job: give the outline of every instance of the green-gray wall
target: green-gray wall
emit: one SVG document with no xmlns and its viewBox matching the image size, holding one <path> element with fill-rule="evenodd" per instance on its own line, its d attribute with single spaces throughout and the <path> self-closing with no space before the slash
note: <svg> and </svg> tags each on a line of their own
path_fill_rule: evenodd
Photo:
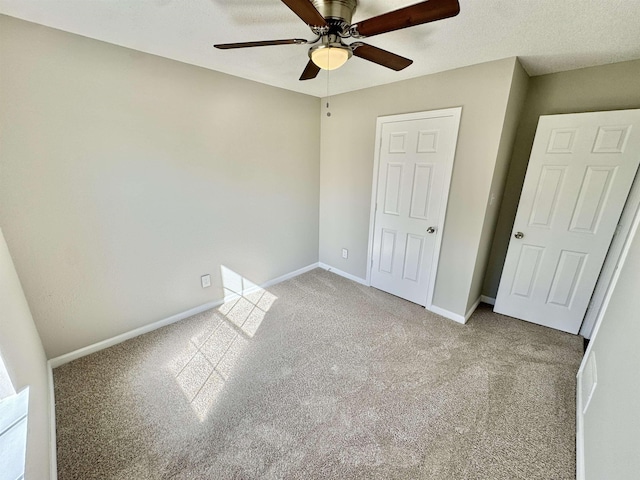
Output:
<svg viewBox="0 0 640 480">
<path fill-rule="evenodd" d="M 501 181 L 494 182 L 506 115 L 514 78 L 523 79 L 517 59 L 510 58 L 334 96 L 330 100 L 331 116 L 322 115 L 320 229 L 320 261 L 360 278 L 366 277 L 366 270 L 376 125 L 377 116 L 381 116 L 462 106 L 462 115 L 434 296 L 434 305 L 459 316 L 465 315 L 474 278 L 479 288 L 484 277 L 485 262 L 477 260 L 484 248 L 489 250 L 490 242 L 481 243 L 486 216 L 498 211 L 497 202 L 489 206 L 492 183 L 497 190 L 497 197 L 501 196 Z M 341 248 L 350 249 L 347 261 L 341 258 Z"/>
<path fill-rule="evenodd" d="M 497 291 L 509 241 L 536 129 L 539 116 L 543 115 L 640 108 L 640 60 L 631 61 L 558 73 L 531 78 L 519 129 L 517 133 L 512 157 L 487 272 L 484 283 L 483 294 L 495 298 Z"/>
<path fill-rule="evenodd" d="M 0 228 L 0 353 L 14 390 L 18 392 L 29 386 L 29 409 L 27 423 L 27 435 L 25 479 L 50 479 L 50 421 L 51 401 L 49 394 L 47 359 L 20 282 L 2 232 Z"/>
<path fill-rule="evenodd" d="M 320 100 L 313 98 L 3 16 L 0 20 L 0 130 L 2 154 L 0 168 L 0 222 L 49 359 L 222 298 L 221 265 L 258 284 L 318 262 Z M 202 290 L 199 276 L 210 273 L 213 287 Z"/>
<path fill-rule="evenodd" d="M 491 183 L 490 194 L 486 207 L 486 212 L 482 229 L 474 273 L 467 301 L 466 311 L 471 311 L 481 295 L 484 279 L 487 271 L 493 240 L 495 234 L 501 202 L 506 183 L 509 166 L 513 151 L 514 143 L 528 89 L 529 76 L 519 62 L 516 62 L 500 140 L 493 178 Z"/>
<path fill-rule="evenodd" d="M 640 470 L 640 416 L 637 409 L 640 404 L 640 383 L 637 378 L 640 365 L 640 350 L 637 345 L 640 338 L 640 260 L 640 231 L 636 231 L 606 311 L 590 345 L 590 352 L 596 355 L 597 384 L 583 420 L 585 480 L 598 480 L 605 479 L 628 480 L 636 479 Z"/>
</svg>

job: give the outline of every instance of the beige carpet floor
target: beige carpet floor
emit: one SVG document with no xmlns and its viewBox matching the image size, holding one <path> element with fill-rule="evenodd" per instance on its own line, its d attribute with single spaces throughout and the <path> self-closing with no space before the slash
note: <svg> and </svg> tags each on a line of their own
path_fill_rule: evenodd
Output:
<svg viewBox="0 0 640 480">
<path fill-rule="evenodd" d="M 219 307 L 54 369 L 59 479 L 570 479 L 575 478 L 575 377 L 582 354 L 582 338 L 495 314 L 482 304 L 466 325 L 459 325 L 398 298 L 319 269 Z"/>
</svg>

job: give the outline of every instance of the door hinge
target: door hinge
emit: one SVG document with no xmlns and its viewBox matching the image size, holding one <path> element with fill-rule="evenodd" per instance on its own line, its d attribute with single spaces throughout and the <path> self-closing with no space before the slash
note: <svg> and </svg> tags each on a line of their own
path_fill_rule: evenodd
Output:
<svg viewBox="0 0 640 480">
<path fill-rule="evenodd" d="M 613 236 L 615 236 L 619 234 L 622 228 L 622 224 L 618 224 L 615 229 Z"/>
</svg>

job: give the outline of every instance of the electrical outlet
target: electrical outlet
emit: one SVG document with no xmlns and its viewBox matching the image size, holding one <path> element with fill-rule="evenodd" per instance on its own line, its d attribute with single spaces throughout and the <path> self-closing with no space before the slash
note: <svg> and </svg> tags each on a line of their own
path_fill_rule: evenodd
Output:
<svg viewBox="0 0 640 480">
<path fill-rule="evenodd" d="M 206 288 L 211 286 L 211 279 L 209 274 L 208 274 L 201 276 L 201 280 L 202 288 Z"/>
<path fill-rule="evenodd" d="M 344 259 L 348 259 L 348 250 L 345 248 L 343 248 L 342 251 L 342 258 Z"/>
</svg>

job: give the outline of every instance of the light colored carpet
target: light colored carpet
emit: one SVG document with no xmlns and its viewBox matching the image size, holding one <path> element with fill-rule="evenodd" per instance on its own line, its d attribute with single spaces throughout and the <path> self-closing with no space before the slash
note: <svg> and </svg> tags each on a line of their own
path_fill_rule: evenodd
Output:
<svg viewBox="0 0 640 480">
<path fill-rule="evenodd" d="M 54 369 L 59 479 L 490 479 L 575 479 L 575 376 L 582 354 L 582 338 L 498 315 L 482 304 L 467 325 L 459 325 L 386 293 L 360 285 L 322 270 L 313 271 L 268 289 Z"/>
</svg>

